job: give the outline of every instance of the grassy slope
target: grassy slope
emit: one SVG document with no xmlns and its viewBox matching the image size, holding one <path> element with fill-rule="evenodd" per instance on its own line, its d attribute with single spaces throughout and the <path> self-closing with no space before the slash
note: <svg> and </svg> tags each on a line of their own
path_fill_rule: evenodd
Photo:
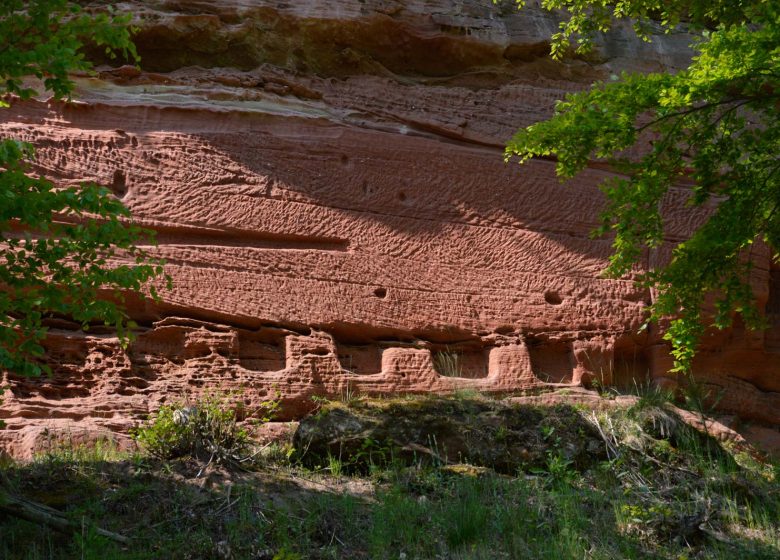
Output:
<svg viewBox="0 0 780 560">
<path fill-rule="evenodd" d="M 85 521 L 81 533 L 64 536 L 26 522 L 0 516 L 0 558 L 233 558 L 237 559 L 354 558 L 570 559 L 665 558 L 780 559 L 780 491 L 777 468 L 742 453 L 734 454 L 692 431 L 676 426 L 673 438 L 668 433 L 673 422 L 657 403 L 644 400 L 632 409 L 594 415 L 612 449 L 610 458 L 583 472 L 576 471 L 556 449 L 557 438 L 550 434 L 547 467 L 511 476 L 497 475 L 487 468 L 426 463 L 373 465 L 361 474 L 343 474 L 351 470 L 350 458 L 332 459 L 313 471 L 289 463 L 283 448 L 272 448 L 252 472 L 233 472 L 211 466 L 197 476 L 203 465 L 187 460 L 161 462 L 139 455 L 120 455 L 105 445 L 90 449 L 59 449 L 28 464 L 7 465 L 4 469 L 11 486 L 21 495 L 69 511 L 73 519 Z M 90 522 L 134 538 L 131 546 L 124 548 L 94 534 Z"/>
</svg>

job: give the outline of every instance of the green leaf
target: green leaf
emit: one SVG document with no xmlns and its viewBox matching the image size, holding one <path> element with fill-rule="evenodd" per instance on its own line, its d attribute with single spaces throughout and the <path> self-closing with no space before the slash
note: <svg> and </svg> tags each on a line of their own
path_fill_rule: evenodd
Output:
<svg viewBox="0 0 780 560">
<path fill-rule="evenodd" d="M 0 287 L 0 352 L 0 367 L 22 375 L 51 374 L 51 370 L 42 360 L 46 350 L 44 319 L 52 314 L 69 316 L 81 323 L 85 330 L 95 321 L 115 326 L 121 343 L 126 346 L 135 325 L 122 310 L 125 291 L 144 293 L 150 281 L 159 276 L 170 282 L 162 269 L 162 261 L 153 258 L 139 246 L 148 232 L 129 224 L 130 212 L 105 188 L 88 183 L 59 190 L 46 178 L 28 175 L 35 150 L 28 144 L 8 138 L 0 140 Z M 64 0 L 11 0 L 0 5 L 0 95 L 11 93 L 26 99 L 38 93 L 22 84 L 26 77 L 35 76 L 43 80 L 44 87 L 58 98 L 69 98 L 75 84 L 68 78 L 72 72 L 90 70 L 91 66 L 82 53 L 89 44 L 103 45 L 111 55 L 120 54 L 132 60 L 138 60 L 128 26 L 132 14 L 84 12 L 77 4 Z M 24 230 L 22 235 L 7 234 L 9 223 L 15 223 Z M 54 220 L 63 216 L 79 219 L 78 223 L 64 225 Z M 106 290 L 118 294 L 112 301 L 99 299 Z"/>
<path fill-rule="evenodd" d="M 648 310 L 650 320 L 671 319 L 664 337 L 671 345 L 676 371 L 688 370 L 705 327 L 726 328 L 738 312 L 749 327 L 764 326 L 749 280 L 751 248 L 758 239 L 767 244 L 776 263 L 780 249 L 780 89 L 780 5 L 773 2 L 710 2 L 658 3 L 641 0 L 628 0 L 609 5 L 601 1 L 543 0 L 544 9 L 565 10 L 568 15 L 551 39 L 553 57 L 562 58 L 574 44 L 578 51 L 592 49 L 597 33 L 609 28 L 613 19 L 630 18 L 638 35 L 650 39 L 649 31 L 655 24 L 650 14 L 670 30 L 683 19 L 694 37 L 693 48 L 698 51 L 688 68 L 675 73 L 625 74 L 594 85 L 589 91 L 571 94 L 557 104 L 552 118 L 520 130 L 506 146 L 505 159 L 523 163 L 534 157 L 556 157 L 559 177 L 570 179 L 596 161 L 611 167 L 617 175 L 601 184 L 607 203 L 596 235 L 613 235 L 613 252 L 606 273 L 612 277 L 633 276 L 642 287 L 654 288 L 655 300 Z M 663 215 L 672 191 L 690 183 L 687 207 L 706 220 L 689 237 L 673 244 Z M 670 258 L 637 275 L 637 268 L 646 252 L 672 248 Z"/>
</svg>

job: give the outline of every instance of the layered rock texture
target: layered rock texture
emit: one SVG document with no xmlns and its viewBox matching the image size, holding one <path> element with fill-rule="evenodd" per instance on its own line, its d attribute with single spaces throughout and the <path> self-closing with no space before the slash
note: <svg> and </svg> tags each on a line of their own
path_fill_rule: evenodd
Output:
<svg viewBox="0 0 780 560">
<path fill-rule="evenodd" d="M 100 66 L 98 76 L 78 78 L 78 103 L 18 102 L 0 113 L 0 134 L 33 142 L 38 148 L 37 171 L 63 184 L 93 180 L 110 186 L 142 224 L 158 233 L 154 254 L 165 259 L 174 284 L 159 303 L 135 300 L 130 310 L 141 326 L 135 341 L 124 351 L 112 333 L 93 329 L 86 334 L 65 320 L 51 320 L 47 355 L 55 371 L 52 378 L 20 379 L 7 375 L 0 415 L 7 425 L 0 438 L 10 452 L 23 455 L 44 444 L 49 433 L 123 432 L 166 401 L 189 399 L 206 390 L 232 391 L 249 405 L 277 395 L 283 402 L 281 419 L 298 417 L 311 408 L 311 397 L 473 389 L 496 392 L 536 391 L 588 382 L 623 385 L 666 377 L 671 360 L 655 326 L 638 334 L 651 293 L 637 289 L 630 279 L 601 279 L 611 242 L 589 238 L 604 200 L 597 186 L 607 173 L 595 167 L 567 186 L 557 182 L 552 162 L 536 161 L 522 167 L 503 163 L 503 145 L 516 129 L 549 116 L 556 99 L 624 69 L 647 71 L 684 67 L 689 54 L 686 35 L 664 36 L 647 45 L 619 29 L 605 38 L 591 58 L 554 64 L 546 55 L 556 20 L 532 7 L 518 13 L 509 1 L 495 5 L 489 0 L 302 0 L 293 2 L 205 0 L 197 2 L 155 1 L 118 3 L 136 15 L 141 68 Z M 700 381 L 721 395 L 720 408 L 760 425 L 770 438 L 780 420 L 780 271 L 770 267 L 769 253 L 757 256 L 753 282 L 772 327 L 756 334 L 740 328 L 710 335 L 695 367 Z M 703 218 L 683 205 L 688 193 L 682 188 L 667 198 L 670 242 L 682 238 Z M 663 258 L 664 250 L 647 255 L 644 268 Z"/>
</svg>

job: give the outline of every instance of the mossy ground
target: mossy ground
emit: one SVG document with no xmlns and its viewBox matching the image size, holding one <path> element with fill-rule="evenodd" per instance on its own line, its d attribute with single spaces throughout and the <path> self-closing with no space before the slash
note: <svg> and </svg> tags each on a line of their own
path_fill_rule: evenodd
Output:
<svg viewBox="0 0 780 560">
<path fill-rule="evenodd" d="M 560 442 L 550 430 L 546 464 L 506 475 L 483 465 L 378 460 L 366 470 L 348 474 L 350 457 L 333 458 L 306 468 L 290 462 L 283 446 L 270 446 L 249 471 L 208 466 L 191 459 L 160 461 L 137 454 L 122 454 L 105 445 L 90 449 L 59 448 L 29 463 L 4 465 L 6 482 L 16 493 L 66 511 L 83 529 L 73 534 L 60 534 L 40 526 L 0 514 L 0 558 L 267 559 L 496 559 L 654 558 L 665 559 L 780 559 L 780 469 L 748 454 L 727 449 L 677 421 L 657 403 L 644 403 L 633 408 L 597 413 L 580 411 L 604 436 L 607 458 L 586 466 L 573 465 L 559 451 Z M 129 546 L 118 545 L 94 533 L 94 524 L 133 538 Z M 472 396 L 440 400 L 448 410 L 473 409 Z M 408 399 L 410 414 L 421 407 L 431 414 L 430 404 Z M 352 402 L 359 409 L 363 415 L 370 405 Z"/>
</svg>

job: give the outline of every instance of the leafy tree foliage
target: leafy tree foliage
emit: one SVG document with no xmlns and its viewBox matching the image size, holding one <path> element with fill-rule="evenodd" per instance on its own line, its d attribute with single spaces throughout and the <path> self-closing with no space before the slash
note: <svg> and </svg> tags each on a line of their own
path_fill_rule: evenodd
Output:
<svg viewBox="0 0 780 560">
<path fill-rule="evenodd" d="M 750 254 L 757 244 L 767 244 L 776 262 L 780 245 L 780 5 L 777 1 L 703 0 L 622 0 L 614 3 L 597 0 L 543 0 L 542 7 L 567 13 L 552 41 L 552 56 L 560 58 L 572 49 L 582 53 L 593 47 L 594 34 L 608 30 L 615 19 L 629 18 L 640 37 L 650 41 L 650 32 L 679 30 L 680 21 L 693 36 L 694 56 L 688 68 L 675 73 L 625 74 L 594 85 L 589 91 L 571 94 L 557 104 L 552 118 L 519 131 L 506 146 L 506 158 L 555 157 L 559 177 L 571 178 L 595 160 L 607 162 L 618 174 L 601 185 L 608 201 L 598 234 L 614 234 L 614 253 L 605 273 L 616 278 L 629 273 L 645 251 L 662 248 L 665 242 L 663 208 L 672 187 L 690 185 L 688 206 L 702 207 L 709 217 L 691 236 L 674 246 L 666 263 L 641 274 L 638 281 L 656 291 L 649 320 L 672 319 L 664 336 L 671 344 L 677 372 L 689 369 L 697 344 L 708 323 L 723 329 L 738 311 L 752 328 L 763 326 L 749 282 Z"/>
<path fill-rule="evenodd" d="M 161 262 L 150 258 L 137 244 L 148 232 L 130 224 L 128 210 L 108 189 L 92 184 L 60 188 L 48 180 L 30 173 L 34 152 L 32 145 L 4 137 L 0 142 L 0 369 L 34 376 L 48 369 L 39 360 L 43 353 L 42 341 L 47 332 L 42 320 L 51 315 L 68 316 L 81 323 L 84 328 L 97 321 L 116 326 L 121 340 L 127 342 L 127 328 L 133 326 L 122 309 L 124 291 L 141 291 L 152 278 L 163 273 Z M 104 46 L 109 56 L 118 53 L 137 59 L 128 28 L 129 16 L 116 16 L 111 13 L 88 13 L 66 0 L 20 0 L 0 2 L 0 93 L 13 94 L 25 99 L 38 94 L 24 79 L 35 76 L 57 98 L 69 98 L 75 85 L 69 79 L 69 72 L 91 68 L 81 51 L 86 44 Z M 112 299 L 99 299 L 106 292 Z"/>
<path fill-rule="evenodd" d="M 14 93 L 25 99 L 37 94 L 33 88 L 25 87 L 23 79 L 32 75 L 43 81 L 44 88 L 50 91 L 58 98 L 66 98 L 71 95 L 74 85 L 69 76 L 70 72 L 91 70 L 91 65 L 81 51 L 86 44 L 104 47 L 107 55 L 114 56 L 119 52 L 125 57 L 138 59 L 135 48 L 130 38 L 130 14 L 114 15 L 110 10 L 100 13 L 89 13 L 68 0 L 4 0 L 0 5 L 0 38 L 3 46 L 0 50 L 0 77 L 3 81 L 1 93 Z"/>
</svg>

